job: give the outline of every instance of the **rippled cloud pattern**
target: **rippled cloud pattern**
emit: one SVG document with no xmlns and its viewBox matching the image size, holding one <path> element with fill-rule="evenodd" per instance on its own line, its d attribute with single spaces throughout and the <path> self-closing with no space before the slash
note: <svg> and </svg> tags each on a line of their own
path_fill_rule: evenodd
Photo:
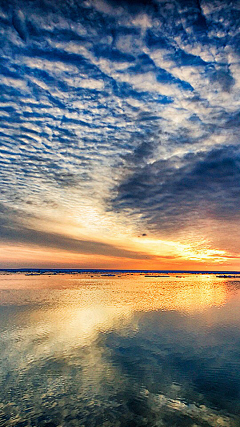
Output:
<svg viewBox="0 0 240 427">
<path fill-rule="evenodd" d="M 54 218 L 60 211 L 78 224 L 78 214 L 82 225 L 93 229 L 99 227 L 110 236 L 109 228 L 128 228 L 133 235 L 150 233 L 157 238 L 161 236 L 170 237 L 181 229 L 198 227 L 206 229 L 216 248 L 235 252 L 227 237 L 229 226 L 233 231 L 239 223 L 240 172 L 239 124 L 240 120 L 239 24 L 240 20 L 240 2 L 209 0 L 143 0 L 139 1 L 121 0 L 45 0 L 11 1 L 0 1 L 0 42 L 1 46 L 0 113 L 1 234 L 4 241 L 18 241 L 76 250 L 76 243 L 59 234 L 57 238 L 50 229 L 33 225 L 33 219 Z M 117 250 L 117 256 L 142 257 L 135 248 L 132 254 L 117 249 L 103 238 L 94 246 L 94 239 L 89 237 L 95 250 L 89 249 L 89 242 L 78 249 L 105 254 Z M 90 214 L 94 205 L 98 213 Z M 222 237 L 216 238 L 216 229 Z"/>
</svg>

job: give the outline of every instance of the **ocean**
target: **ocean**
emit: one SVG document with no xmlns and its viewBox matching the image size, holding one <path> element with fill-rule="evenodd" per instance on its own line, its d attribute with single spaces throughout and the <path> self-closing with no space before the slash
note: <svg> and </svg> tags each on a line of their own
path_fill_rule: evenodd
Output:
<svg viewBox="0 0 240 427">
<path fill-rule="evenodd" d="M 60 272 L 46 271 L 41 273 L 27 272 L 1 272 L 0 280 L 0 426 L 97 427 L 220 427 L 240 427 L 240 275 L 145 272 Z"/>
</svg>

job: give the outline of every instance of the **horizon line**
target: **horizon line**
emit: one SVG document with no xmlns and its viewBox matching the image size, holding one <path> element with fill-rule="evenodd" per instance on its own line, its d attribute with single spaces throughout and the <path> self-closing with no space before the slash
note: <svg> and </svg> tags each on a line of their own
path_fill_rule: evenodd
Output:
<svg viewBox="0 0 240 427">
<path fill-rule="evenodd" d="M 168 270 L 144 269 L 118 269 L 96 268 L 43 268 L 33 267 L 35 268 L 27 267 L 21 267 L 19 268 L 0 268 L 0 272 L 69 272 L 67 273 L 74 272 L 84 273 L 89 272 L 111 272 L 134 273 L 148 272 L 159 273 L 179 273 L 200 274 L 240 274 L 240 271 L 236 270 L 172 270 L 168 269 Z"/>
</svg>

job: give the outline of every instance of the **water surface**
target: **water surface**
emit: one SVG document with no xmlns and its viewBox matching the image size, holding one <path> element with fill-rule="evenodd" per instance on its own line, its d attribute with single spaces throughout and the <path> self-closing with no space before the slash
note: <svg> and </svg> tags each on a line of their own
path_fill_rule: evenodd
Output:
<svg viewBox="0 0 240 427">
<path fill-rule="evenodd" d="M 0 275 L 0 402 L 0 426 L 45 426 L 118 427 L 213 426 L 240 427 L 240 278 L 219 278 L 214 275 L 173 275 L 167 277 L 147 277 L 143 274 L 120 274 L 113 276 L 103 276 L 99 274 L 27 275 L 15 274 Z"/>
</svg>

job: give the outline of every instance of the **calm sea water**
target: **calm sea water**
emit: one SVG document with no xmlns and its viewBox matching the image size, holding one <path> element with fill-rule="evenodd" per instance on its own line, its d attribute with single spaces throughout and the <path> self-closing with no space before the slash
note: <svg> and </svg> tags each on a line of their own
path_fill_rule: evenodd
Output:
<svg viewBox="0 0 240 427">
<path fill-rule="evenodd" d="M 19 426 L 140 427 L 190 426 L 240 427 L 240 279 L 234 278 L 230 279 L 218 278 L 213 275 L 188 275 L 165 277 L 148 277 L 138 274 L 120 274 L 113 277 L 86 274 L 46 276 L 26 276 L 22 274 L 0 275 L 0 426 Z"/>
</svg>

